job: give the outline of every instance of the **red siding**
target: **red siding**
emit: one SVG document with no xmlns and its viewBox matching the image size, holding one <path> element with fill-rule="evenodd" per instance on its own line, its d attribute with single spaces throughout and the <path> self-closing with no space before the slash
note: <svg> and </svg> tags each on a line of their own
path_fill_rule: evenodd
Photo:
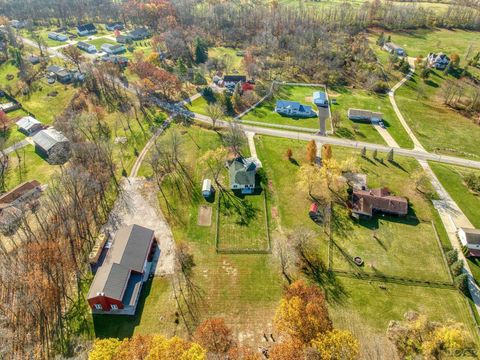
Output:
<svg viewBox="0 0 480 360">
<path fill-rule="evenodd" d="M 113 305 L 117 305 L 118 309 L 123 309 L 124 305 L 120 301 L 103 296 L 99 296 L 92 298 L 88 299 L 88 302 L 91 308 L 95 310 L 95 304 L 101 304 L 102 306 L 102 310 L 105 311 L 110 311 L 111 309 L 110 305 L 115 304 Z"/>
</svg>

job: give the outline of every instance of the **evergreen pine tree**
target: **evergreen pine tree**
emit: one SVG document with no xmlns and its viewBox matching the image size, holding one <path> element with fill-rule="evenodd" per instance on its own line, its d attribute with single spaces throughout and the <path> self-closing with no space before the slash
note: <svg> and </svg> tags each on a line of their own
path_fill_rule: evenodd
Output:
<svg viewBox="0 0 480 360">
<path fill-rule="evenodd" d="M 197 36 L 195 43 L 195 61 L 197 64 L 204 63 L 208 60 L 208 48 L 206 44 L 198 37 Z"/>
</svg>

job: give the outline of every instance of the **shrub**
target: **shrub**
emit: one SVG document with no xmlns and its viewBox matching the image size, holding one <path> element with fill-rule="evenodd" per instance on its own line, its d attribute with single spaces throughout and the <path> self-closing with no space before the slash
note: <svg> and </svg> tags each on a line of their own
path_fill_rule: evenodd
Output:
<svg viewBox="0 0 480 360">
<path fill-rule="evenodd" d="M 469 294 L 468 283 L 468 278 L 467 274 L 462 274 L 454 278 L 454 283 L 457 288 L 463 293 L 468 296 L 471 294 Z"/>
<path fill-rule="evenodd" d="M 454 277 L 455 277 L 459 276 L 462 272 L 463 266 L 463 260 L 458 260 L 451 264 L 450 268 Z"/>
<path fill-rule="evenodd" d="M 373 91 L 377 93 L 385 93 L 389 91 L 389 88 L 388 84 L 384 81 L 376 81 L 373 87 Z"/>
<path fill-rule="evenodd" d="M 480 192 L 480 176 L 477 176 L 475 173 L 471 172 L 464 177 L 464 180 L 466 184 L 469 189 L 475 192 Z"/>
<path fill-rule="evenodd" d="M 454 249 L 449 251 L 446 254 L 448 264 L 451 265 L 457 261 L 458 259 L 458 254 L 457 250 Z"/>
</svg>

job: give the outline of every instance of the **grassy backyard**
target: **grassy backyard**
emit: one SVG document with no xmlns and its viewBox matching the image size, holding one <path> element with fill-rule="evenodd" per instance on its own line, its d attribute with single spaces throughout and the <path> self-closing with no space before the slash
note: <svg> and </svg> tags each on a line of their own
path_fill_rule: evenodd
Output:
<svg viewBox="0 0 480 360">
<path fill-rule="evenodd" d="M 270 247 L 269 244 L 269 236 L 267 226 L 267 222 L 268 210 L 267 210 L 265 193 L 263 192 L 245 196 L 237 195 L 230 191 L 221 191 L 219 194 L 219 211 L 218 242 L 217 246 L 219 250 L 228 251 L 240 251 L 244 250 L 251 251 L 268 251 Z"/>
<path fill-rule="evenodd" d="M 113 45 L 117 44 L 116 41 L 112 40 L 108 38 L 98 38 L 87 42 L 92 45 L 94 45 L 97 49 L 97 51 L 101 51 L 101 46 L 104 44 L 113 44 Z"/>
<path fill-rule="evenodd" d="M 278 100 L 286 100 L 299 102 L 305 105 L 309 105 L 316 109 L 316 107 L 312 102 L 313 91 L 324 90 L 320 87 L 310 86 L 294 86 L 284 85 L 286 86 L 281 86 L 271 99 L 267 100 L 241 118 L 245 120 L 269 124 L 286 125 L 307 128 L 319 129 L 319 122 L 318 117 L 314 117 L 305 119 L 298 119 L 290 117 L 282 116 L 274 111 L 276 102 Z"/>
<path fill-rule="evenodd" d="M 59 170 L 60 166 L 50 164 L 35 152 L 35 149 L 33 145 L 29 145 L 15 152 L 11 153 L 9 157 L 9 168 L 6 177 L 6 188 L 10 189 L 18 185 L 23 182 L 35 179 L 41 183 L 46 184 L 50 181 L 52 174 Z"/>
<path fill-rule="evenodd" d="M 54 119 L 58 115 L 67 107 L 77 90 L 71 85 L 62 85 L 57 82 L 53 84 L 48 84 L 44 78 L 37 83 L 38 85 L 35 91 L 26 96 L 18 96 L 17 100 L 22 104 L 23 108 L 31 112 L 40 121 L 45 124 L 49 124 L 53 123 Z M 48 96 L 48 93 L 57 92 L 57 96 Z"/>
<path fill-rule="evenodd" d="M 330 97 L 336 99 L 337 104 L 331 104 L 331 111 L 340 113 L 341 122 L 336 132 L 337 136 L 376 143 L 384 144 L 384 140 L 375 128 L 369 124 L 364 124 L 348 119 L 347 113 L 349 108 L 363 109 L 368 110 L 382 112 L 385 125 L 391 135 L 401 147 L 412 148 L 413 144 L 397 117 L 391 105 L 387 95 L 382 95 L 371 93 L 365 90 L 357 89 L 340 88 L 328 90 Z M 357 124 L 358 130 L 354 131 L 354 124 Z"/>
<path fill-rule="evenodd" d="M 236 72 L 243 73 L 243 66 L 242 64 L 243 56 L 238 56 L 237 54 L 238 50 L 232 48 L 220 47 L 213 47 L 208 49 L 208 54 L 209 58 L 213 58 L 223 60 L 225 64 L 227 73 L 234 73 Z"/>
</svg>

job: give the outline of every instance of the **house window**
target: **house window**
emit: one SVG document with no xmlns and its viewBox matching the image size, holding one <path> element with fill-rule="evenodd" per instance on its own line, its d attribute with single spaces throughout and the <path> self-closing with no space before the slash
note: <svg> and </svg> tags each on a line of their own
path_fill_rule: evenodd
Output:
<svg viewBox="0 0 480 360">
<path fill-rule="evenodd" d="M 112 304 L 110 306 L 112 311 L 113 310 L 117 310 L 118 308 L 118 306 L 114 304 Z"/>
<path fill-rule="evenodd" d="M 102 310 L 102 305 L 100 304 L 96 304 L 94 305 L 97 310 Z"/>
</svg>

